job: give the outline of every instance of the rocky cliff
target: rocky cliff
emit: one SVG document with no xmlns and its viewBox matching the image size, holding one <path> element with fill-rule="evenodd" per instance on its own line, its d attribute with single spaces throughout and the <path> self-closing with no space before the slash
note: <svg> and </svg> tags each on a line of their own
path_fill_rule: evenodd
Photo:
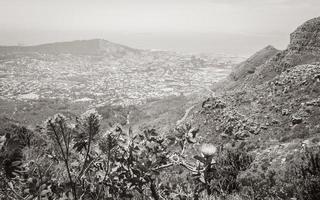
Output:
<svg viewBox="0 0 320 200">
<path fill-rule="evenodd" d="M 290 36 L 290 43 L 288 47 L 289 51 L 301 51 L 305 52 L 307 51 L 311 53 L 319 53 L 320 51 L 320 17 L 317 17 L 306 22 L 302 25 L 297 28 Z"/>
<path fill-rule="evenodd" d="M 256 87 L 266 82 L 271 80 L 282 73 L 291 68 L 298 65 L 309 64 L 320 62 L 320 17 L 317 17 L 306 22 L 297 28 L 290 36 L 290 42 L 286 50 L 278 51 L 270 47 L 259 52 L 238 66 L 231 75 L 231 81 L 223 88 L 236 88 L 239 90 L 245 89 L 249 87 Z"/>
<path fill-rule="evenodd" d="M 288 46 L 288 48 L 275 56 L 268 62 L 260 66 L 256 73 L 251 81 L 254 84 L 260 84 L 275 77 L 277 75 L 292 67 L 303 64 L 310 64 L 315 63 L 320 61 L 320 17 L 312 19 L 306 22 L 302 25 L 297 28 L 290 36 L 290 43 Z"/>
</svg>

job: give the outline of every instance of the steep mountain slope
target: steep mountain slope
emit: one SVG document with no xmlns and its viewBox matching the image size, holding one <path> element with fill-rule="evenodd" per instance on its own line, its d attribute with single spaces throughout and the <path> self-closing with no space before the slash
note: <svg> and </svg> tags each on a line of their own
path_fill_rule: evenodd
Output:
<svg viewBox="0 0 320 200">
<path fill-rule="evenodd" d="M 317 17 L 306 22 L 302 25 L 297 28 L 290 36 L 290 43 L 288 49 L 292 51 L 308 53 L 319 53 L 320 51 L 320 44 L 319 40 L 320 36 L 320 17 Z"/>
<path fill-rule="evenodd" d="M 270 47 L 268 47 L 250 58 L 235 69 L 233 74 L 231 74 L 231 83 L 230 79 L 222 88 L 226 89 L 234 87 L 240 90 L 249 87 L 256 87 L 280 74 L 290 68 L 298 65 L 307 64 L 312 64 L 320 61 L 320 17 L 317 17 L 306 22 L 297 28 L 290 36 L 290 42 L 287 49 L 278 52 Z"/>
<path fill-rule="evenodd" d="M 279 52 L 281 52 L 270 45 L 262 49 L 245 61 L 236 66 L 233 71 L 230 75 L 230 78 L 235 81 L 240 79 L 243 80 L 248 74 L 252 74 L 255 72 L 256 68 L 263 64 L 268 60 Z"/>
<path fill-rule="evenodd" d="M 269 59 L 264 59 L 265 63 L 258 66 L 253 74 L 243 73 L 239 68 L 234 71 L 233 77 L 238 77 L 223 82 L 224 86 L 220 86 L 220 93 L 215 97 L 209 98 L 203 102 L 199 103 L 187 120 L 194 127 L 199 127 L 198 143 L 214 143 L 222 149 L 244 149 L 255 157 L 250 169 L 244 171 L 241 177 L 247 179 L 250 184 L 256 179 L 259 183 L 272 173 L 278 174 L 286 170 L 285 166 L 289 165 L 304 148 L 320 146 L 320 63 L 315 62 L 320 60 L 319 46 L 320 42 L 319 32 L 320 28 L 320 18 L 315 18 L 300 26 L 291 36 L 291 42 L 286 50 L 278 53 Z M 242 69 L 251 69 L 254 56 L 240 65 Z M 268 191 L 265 187 L 261 190 Z M 255 190 L 260 190 L 259 186 Z"/>
<path fill-rule="evenodd" d="M 210 98 L 198 106 L 198 112 L 193 114 L 190 120 L 195 126 L 199 126 L 205 140 L 209 140 L 217 144 L 221 144 L 225 142 L 247 141 L 248 142 L 256 141 L 260 145 L 267 146 L 271 142 L 280 143 L 284 141 L 291 141 L 300 138 L 308 138 L 312 136 L 320 137 L 320 127 L 318 123 L 320 119 L 319 99 L 320 91 L 320 65 L 299 65 L 294 67 L 288 72 L 284 72 L 272 80 L 265 83 L 258 89 L 244 90 L 243 91 L 231 92 L 227 95 L 218 96 L 214 98 Z"/>
<path fill-rule="evenodd" d="M 106 40 L 100 39 L 95 39 L 91 40 L 80 40 L 68 42 L 61 42 L 48 44 L 44 44 L 35 46 L 0 46 L 0 54 L 19 53 L 24 53 L 33 52 L 52 54 L 63 54 L 86 55 L 94 55 L 105 54 L 119 56 L 128 54 L 133 53 L 138 53 L 139 50 L 118 44 L 113 43 Z"/>
<path fill-rule="evenodd" d="M 290 36 L 290 44 L 286 50 L 278 54 L 269 62 L 261 66 L 257 72 L 252 79 L 259 79 L 259 81 L 251 81 L 254 83 L 261 83 L 272 78 L 277 75 L 289 68 L 298 65 L 305 64 L 309 64 L 320 61 L 320 17 L 308 21 L 296 29 Z"/>
</svg>

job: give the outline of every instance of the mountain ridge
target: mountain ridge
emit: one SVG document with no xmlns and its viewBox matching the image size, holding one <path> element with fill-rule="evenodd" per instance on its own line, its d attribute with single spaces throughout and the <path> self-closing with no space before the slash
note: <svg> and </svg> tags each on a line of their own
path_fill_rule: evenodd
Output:
<svg viewBox="0 0 320 200">
<path fill-rule="evenodd" d="M 264 48 L 260 50 L 253 55 L 245 61 L 236 66 L 233 71 L 230 75 L 229 77 L 233 80 L 244 79 L 248 74 L 252 74 L 255 72 L 256 68 L 263 64 L 264 63 L 279 52 L 281 52 L 278 50 L 270 45 L 269 45 Z"/>
<path fill-rule="evenodd" d="M 297 51 L 315 51 L 320 52 L 320 41 L 319 43 L 320 37 L 320 17 L 316 17 L 307 21 L 296 29 L 293 33 L 290 34 L 290 43 L 288 47 L 288 49 L 292 50 L 292 51 L 296 50 Z"/>
<path fill-rule="evenodd" d="M 297 65 L 310 64 L 320 62 L 320 17 L 316 17 L 304 23 L 294 30 L 290 35 L 290 42 L 285 50 L 281 51 L 276 51 L 270 46 L 267 47 L 261 50 L 242 63 L 235 67 L 228 80 L 221 84 L 217 84 L 216 88 L 221 88 L 217 90 L 234 89 L 243 90 L 250 87 L 257 87 L 262 84 L 273 79 L 275 77 L 279 75 L 283 72 Z M 268 55 L 268 49 L 270 50 Z"/>
<path fill-rule="evenodd" d="M 0 46 L 0 54 L 19 53 L 36 52 L 40 53 L 57 54 L 66 54 L 68 53 L 78 55 L 84 55 L 107 54 L 114 54 L 112 55 L 121 54 L 137 53 L 141 50 L 136 49 L 123 45 L 111 42 L 107 40 L 101 39 L 92 39 L 88 40 L 78 40 L 62 42 L 48 43 L 38 45 L 26 46 Z"/>
<path fill-rule="evenodd" d="M 320 61 L 320 17 L 316 17 L 304 23 L 300 26 L 292 33 L 290 35 L 290 42 L 287 49 L 277 54 L 268 62 L 264 64 L 259 67 L 256 74 L 252 77 L 251 82 L 253 84 L 260 84 L 268 80 L 270 80 L 277 75 L 278 75 L 290 68 L 298 65 L 307 64 L 311 64 Z M 255 79 L 258 80 L 260 81 L 255 81 Z"/>
</svg>

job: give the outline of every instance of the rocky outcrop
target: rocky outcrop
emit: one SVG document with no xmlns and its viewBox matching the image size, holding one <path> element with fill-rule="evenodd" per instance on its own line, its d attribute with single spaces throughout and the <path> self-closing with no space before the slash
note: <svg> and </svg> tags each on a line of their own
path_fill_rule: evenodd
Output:
<svg viewBox="0 0 320 200">
<path fill-rule="evenodd" d="M 268 47 L 261 51 L 260 51 L 246 61 L 240 64 L 230 76 L 234 83 L 230 83 L 227 85 L 233 85 L 232 89 L 245 89 L 248 87 L 254 87 L 262 84 L 272 79 L 283 72 L 297 65 L 312 64 L 316 63 L 320 61 L 320 17 L 309 20 L 297 28 L 290 36 L 290 43 L 285 51 L 278 51 L 271 47 Z"/>
<path fill-rule="evenodd" d="M 253 84 L 260 84 L 271 79 L 280 74 L 288 69 L 298 65 L 308 64 L 312 64 L 320 61 L 320 17 L 308 21 L 296 29 L 290 36 L 290 43 L 287 49 L 278 54 L 272 59 L 268 62 L 260 66 L 255 75 L 253 79 Z"/>
<path fill-rule="evenodd" d="M 290 36 L 290 43 L 288 47 L 289 50 L 294 51 L 311 51 L 320 52 L 320 17 L 317 17 L 306 22 L 295 30 Z"/>
<path fill-rule="evenodd" d="M 202 103 L 202 108 L 209 109 L 222 109 L 226 107 L 225 101 L 224 103 L 221 99 L 214 97 L 216 98 L 209 98 Z"/>
</svg>

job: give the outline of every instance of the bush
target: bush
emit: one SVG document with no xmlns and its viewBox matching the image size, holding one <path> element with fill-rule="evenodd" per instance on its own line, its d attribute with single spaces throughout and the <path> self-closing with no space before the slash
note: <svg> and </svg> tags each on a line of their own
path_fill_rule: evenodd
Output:
<svg viewBox="0 0 320 200">
<path fill-rule="evenodd" d="M 192 156 L 198 163 L 188 163 L 191 159 L 189 150 L 199 141 L 197 135 L 199 129 L 188 124 L 182 125 L 175 130 L 175 134 L 170 134 L 165 137 L 154 129 L 146 129 L 135 134 L 130 130 L 124 131 L 121 125 L 116 125 L 106 133 L 100 129 L 101 117 L 96 111 L 90 110 L 74 120 L 68 119 L 60 114 L 48 119 L 43 125 L 38 127 L 32 132 L 24 127 L 12 126 L 1 139 L 0 164 L 0 199 L 24 199 L 28 200 L 43 199 L 47 200 L 126 199 L 217 199 L 286 199 L 295 198 L 303 200 L 317 200 L 320 195 L 320 147 L 305 148 L 294 154 L 290 154 L 291 162 L 284 163 L 281 169 L 277 169 L 272 166 L 272 157 L 265 156 L 257 162 L 253 162 L 253 156 L 247 152 L 245 146 L 220 150 L 214 144 L 202 144 L 199 155 Z M 175 167 L 170 171 L 161 172 L 169 167 Z"/>
<path fill-rule="evenodd" d="M 313 147 L 311 148 L 306 148 L 292 155 L 291 161 L 286 163 L 281 167 L 276 169 L 271 167 L 269 158 L 260 161 L 260 164 L 255 167 L 248 170 L 239 177 L 239 181 L 241 182 L 241 193 L 251 199 L 263 200 L 264 199 L 289 199 L 293 198 L 301 200 L 315 200 L 319 199 L 320 195 L 320 147 Z"/>
<path fill-rule="evenodd" d="M 1 169 L 0 173 L 1 183 L 0 199 L 82 199 L 122 199 L 136 197 L 143 197 L 147 194 L 155 199 L 159 199 L 157 188 L 157 177 L 159 173 L 157 167 L 167 163 L 167 153 L 163 138 L 154 130 L 146 130 L 142 133 L 134 135 L 130 129 L 127 134 L 118 126 L 109 132 L 103 134 L 100 129 L 101 116 L 96 111 L 88 111 L 72 122 L 59 113 L 46 121 L 43 126 L 38 128 L 33 135 L 31 145 L 23 144 L 16 152 L 15 146 L 23 141 L 24 137 L 17 136 L 6 140 L 3 152 L 10 152 L 2 155 Z"/>
<path fill-rule="evenodd" d="M 210 181 L 210 189 L 211 193 L 212 193 L 224 196 L 225 195 L 235 193 L 240 191 L 240 186 L 241 186 L 239 182 L 238 177 L 240 173 L 248 169 L 253 160 L 252 156 L 247 153 L 241 149 L 228 149 L 221 152 L 217 155 L 216 163 L 212 165 L 210 169 L 208 174 Z"/>
<path fill-rule="evenodd" d="M 290 191 L 286 191 L 292 193 L 296 198 L 306 200 L 318 200 L 320 196 L 320 147 L 310 147 L 312 148 L 307 148 L 302 151 L 296 160 L 288 165 L 287 173 L 288 183 L 290 183 L 292 187 L 289 189 L 293 189 Z"/>
</svg>

